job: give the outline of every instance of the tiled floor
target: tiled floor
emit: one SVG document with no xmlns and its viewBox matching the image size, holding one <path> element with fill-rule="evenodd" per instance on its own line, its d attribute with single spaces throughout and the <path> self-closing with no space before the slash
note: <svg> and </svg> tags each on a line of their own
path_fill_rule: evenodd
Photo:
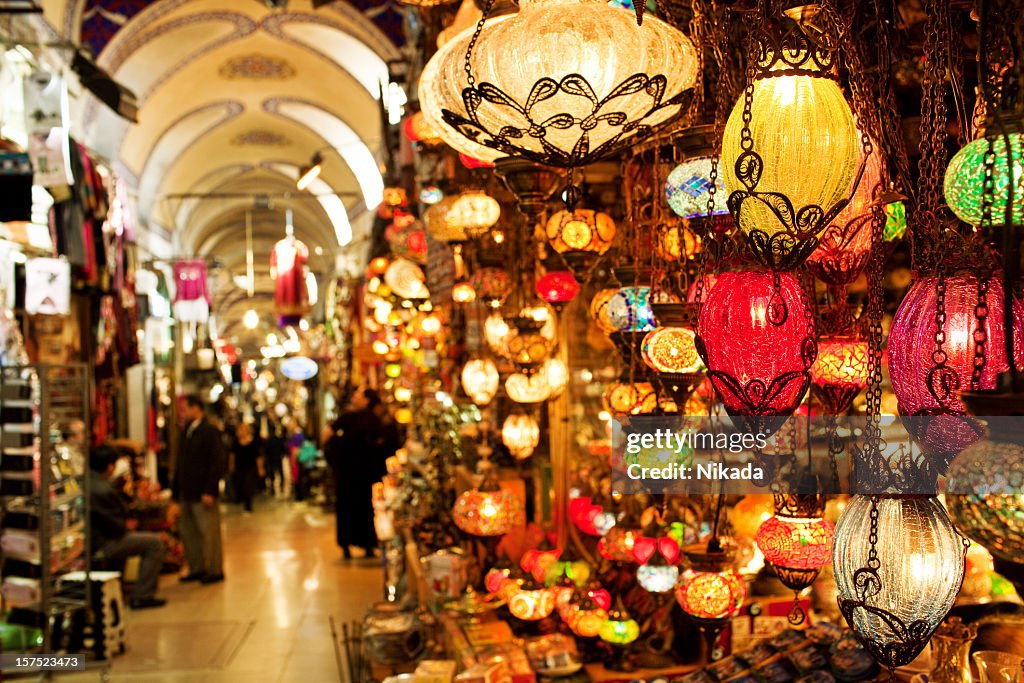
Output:
<svg viewBox="0 0 1024 683">
<path fill-rule="evenodd" d="M 334 517 L 302 504 L 262 501 L 250 517 L 231 510 L 224 517 L 226 582 L 214 585 L 179 584 L 175 577 L 162 577 L 159 595 L 169 600 L 165 608 L 130 612 L 127 616 L 129 652 L 113 660 L 108 672 L 93 671 L 55 678 L 63 683 L 107 680 L 116 683 L 334 683 L 340 680 L 330 628 L 330 616 L 338 623 L 360 619 L 371 602 L 382 599 L 382 571 L 377 560 L 342 561 L 334 539 Z"/>
</svg>

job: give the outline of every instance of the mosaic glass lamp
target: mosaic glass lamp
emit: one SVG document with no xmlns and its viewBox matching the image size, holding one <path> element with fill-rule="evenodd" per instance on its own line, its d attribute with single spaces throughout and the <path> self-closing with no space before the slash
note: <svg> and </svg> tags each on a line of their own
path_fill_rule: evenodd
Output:
<svg viewBox="0 0 1024 683">
<path fill-rule="evenodd" d="M 585 209 L 577 209 L 573 211 L 563 210 L 553 214 L 546 224 L 546 235 L 550 244 L 554 250 L 561 254 L 576 252 L 604 253 L 611 245 L 616 233 L 616 226 L 611 217 L 604 213 Z"/>
<path fill-rule="evenodd" d="M 489 231 L 499 220 L 501 216 L 501 208 L 497 200 L 482 191 L 474 190 L 468 190 L 458 195 L 449 205 L 445 220 L 456 229 L 461 230 L 471 239 L 479 238 Z"/>
<path fill-rule="evenodd" d="M 811 368 L 812 389 L 826 407 L 830 414 L 839 415 L 848 410 L 854 398 L 867 384 L 869 369 L 868 345 L 866 340 L 854 338 L 838 337 L 827 337 L 819 340 L 817 357 Z"/>
<path fill-rule="evenodd" d="M 876 660 L 891 670 L 909 663 L 918 656 L 953 605 L 964 577 L 967 546 L 936 497 L 920 496 L 893 498 L 855 496 L 846 507 L 836 525 L 833 558 L 839 606 L 844 618 Z"/>
<path fill-rule="evenodd" d="M 611 288 L 603 289 L 596 293 L 591 302 L 589 309 L 590 315 L 600 330 L 606 334 L 611 334 L 619 330 L 611 322 L 609 316 L 608 305 L 617 293 L 619 289 Z"/>
<path fill-rule="evenodd" d="M 630 14 L 609 6 L 604 0 L 525 0 L 516 14 L 488 19 L 479 34 L 471 27 L 440 48 L 423 69 L 418 90 L 424 113 L 435 122 L 443 122 L 441 136 L 457 150 L 488 161 L 507 155 L 559 167 L 578 166 L 609 154 L 651 134 L 656 127 L 677 117 L 684 109 L 685 93 L 695 84 L 699 63 L 691 40 L 658 18 L 649 17 L 640 27 Z M 471 39 L 475 44 L 468 63 L 473 82 L 469 82 L 465 62 Z"/>
<path fill-rule="evenodd" d="M 676 589 L 676 599 L 682 610 L 704 628 L 713 629 L 721 627 L 725 621 L 739 614 L 746 596 L 746 584 L 732 565 L 732 553 L 723 549 L 719 542 L 713 541 L 708 544 L 697 544 L 684 547 L 683 552 L 691 566 L 684 572 Z"/>
<path fill-rule="evenodd" d="M 944 192 L 947 204 L 960 220 L 975 226 L 980 225 L 983 219 L 983 195 L 985 172 L 984 159 L 991 146 L 995 156 L 993 167 L 993 196 L 991 210 L 992 225 L 1001 225 L 1005 223 L 1006 208 L 1009 197 L 1008 189 L 1011 183 L 1014 189 L 1013 224 L 1024 223 L 1024 202 L 1020 201 L 1024 193 L 1024 133 L 1012 131 L 1009 135 L 1010 141 L 1009 154 L 1005 139 L 1000 135 L 977 139 L 969 143 L 953 156 L 947 168 L 944 180 Z M 1009 171 L 1012 156 L 1012 179 Z"/>
<path fill-rule="evenodd" d="M 501 489 L 489 470 L 479 487 L 465 491 L 457 498 L 452 511 L 453 520 L 458 528 L 471 535 L 487 537 L 503 535 L 515 526 L 525 522 L 525 510 L 522 502 L 511 493 Z"/>
<path fill-rule="evenodd" d="M 609 322 L 617 331 L 638 332 L 653 330 L 655 326 L 655 320 L 653 310 L 651 306 L 651 288 L 647 286 L 629 286 L 621 288 L 612 296 L 607 305 L 607 317 Z"/>
<path fill-rule="evenodd" d="M 674 213 L 684 219 L 704 218 L 708 215 L 709 190 L 711 186 L 712 156 L 699 156 L 684 161 L 673 169 L 666 178 L 665 191 L 667 203 Z M 727 200 L 728 196 L 722 177 L 720 167 L 712 215 L 719 216 L 728 214 Z"/>
<path fill-rule="evenodd" d="M 498 307 L 510 289 L 510 279 L 508 274 L 504 269 L 493 267 L 483 267 L 473 272 L 469 280 L 470 285 L 474 288 L 477 297 L 492 307 Z"/>
<path fill-rule="evenodd" d="M 530 404 L 541 403 L 552 396 L 552 389 L 547 376 L 544 372 L 539 372 L 528 375 L 521 373 L 514 373 L 508 376 L 505 383 L 506 393 L 511 400 L 520 404 Z"/>
<path fill-rule="evenodd" d="M 642 359 L 647 366 L 656 372 L 670 374 L 681 374 L 698 372 L 703 367 L 695 345 L 695 333 L 690 329 L 682 327 L 659 327 L 644 336 L 641 351 Z"/>
<path fill-rule="evenodd" d="M 613 645 L 627 645 L 635 641 L 639 636 L 639 625 L 622 605 L 620 599 L 608 613 L 608 618 L 601 627 L 599 633 L 601 640 Z"/>
<path fill-rule="evenodd" d="M 574 298 L 580 292 L 580 285 L 570 271 L 551 271 L 538 278 L 536 284 L 536 291 L 539 296 L 558 310 Z"/>
<path fill-rule="evenodd" d="M 547 617 L 555 610 L 555 592 L 547 587 L 523 587 L 509 598 L 507 604 L 509 610 L 514 617 L 523 621 L 538 621 Z"/>
</svg>

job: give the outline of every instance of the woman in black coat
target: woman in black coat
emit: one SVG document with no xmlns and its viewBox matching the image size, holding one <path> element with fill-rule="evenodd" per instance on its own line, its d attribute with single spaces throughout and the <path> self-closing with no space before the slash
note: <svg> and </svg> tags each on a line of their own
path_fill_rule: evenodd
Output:
<svg viewBox="0 0 1024 683">
<path fill-rule="evenodd" d="M 372 389 L 356 390 L 350 402 L 350 410 L 344 413 L 330 426 L 324 448 L 326 457 L 334 476 L 335 490 L 337 542 L 345 558 L 351 558 L 350 546 L 362 547 L 369 557 L 377 544 L 373 523 L 372 486 L 386 474 L 386 461 L 400 445 L 397 427 L 390 417 L 377 392 Z"/>
</svg>

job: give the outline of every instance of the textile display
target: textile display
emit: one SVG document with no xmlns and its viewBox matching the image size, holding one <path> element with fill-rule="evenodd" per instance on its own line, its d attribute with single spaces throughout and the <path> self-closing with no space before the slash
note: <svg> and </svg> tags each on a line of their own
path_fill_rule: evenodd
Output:
<svg viewBox="0 0 1024 683">
<path fill-rule="evenodd" d="M 309 310 L 309 299 L 306 283 L 304 268 L 309 256 L 307 247 L 301 241 L 289 236 L 276 243 L 271 253 L 271 275 L 275 281 L 275 292 L 274 301 L 275 313 L 279 316 L 301 316 Z"/>
<path fill-rule="evenodd" d="M 45 187 L 70 185 L 75 182 L 70 161 L 70 141 L 67 128 L 68 112 L 68 102 L 66 82 L 60 74 L 40 70 L 32 73 L 23 83 L 24 105 L 26 116 L 26 128 L 29 132 L 28 147 L 35 174 L 35 184 Z"/>
<path fill-rule="evenodd" d="M 202 260 L 185 260 L 174 263 L 174 275 L 175 291 L 173 305 L 174 318 L 182 322 L 204 323 L 208 321 L 212 300 L 208 287 L 206 263 Z"/>
<path fill-rule="evenodd" d="M 71 274 L 70 265 L 66 260 L 55 258 L 35 258 L 28 261 L 25 266 L 26 289 L 25 294 L 25 311 L 30 314 L 59 315 L 68 315 L 70 308 Z"/>
</svg>

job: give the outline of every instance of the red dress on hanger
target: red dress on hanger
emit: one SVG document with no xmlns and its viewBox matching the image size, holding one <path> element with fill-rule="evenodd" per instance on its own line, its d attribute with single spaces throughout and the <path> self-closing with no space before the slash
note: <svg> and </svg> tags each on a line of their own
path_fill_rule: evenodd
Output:
<svg viewBox="0 0 1024 683">
<path fill-rule="evenodd" d="M 308 312 L 309 308 L 304 266 L 308 261 L 309 256 L 307 248 L 301 241 L 289 236 L 276 243 L 273 248 L 270 261 L 271 275 L 275 280 L 275 294 L 274 298 L 275 314 L 279 316 L 301 316 Z"/>
</svg>

